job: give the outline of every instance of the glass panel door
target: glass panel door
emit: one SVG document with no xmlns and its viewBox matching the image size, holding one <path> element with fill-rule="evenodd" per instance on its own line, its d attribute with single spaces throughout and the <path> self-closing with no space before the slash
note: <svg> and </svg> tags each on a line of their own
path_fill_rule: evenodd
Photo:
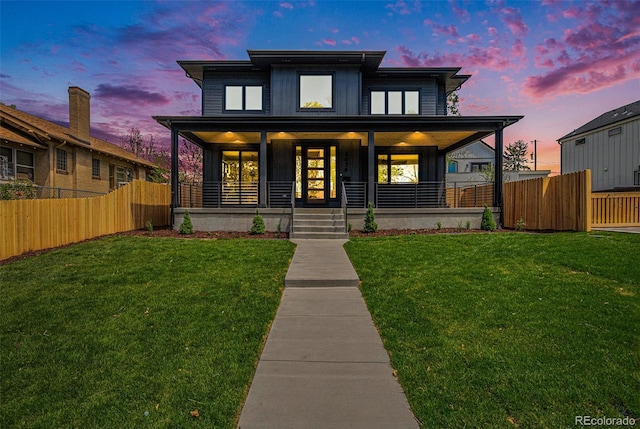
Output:
<svg viewBox="0 0 640 429">
<path fill-rule="evenodd" d="M 306 202 L 312 204 L 321 204 L 326 202 L 326 181 L 325 172 L 326 168 L 325 159 L 325 148 L 311 148 L 306 148 Z"/>
</svg>

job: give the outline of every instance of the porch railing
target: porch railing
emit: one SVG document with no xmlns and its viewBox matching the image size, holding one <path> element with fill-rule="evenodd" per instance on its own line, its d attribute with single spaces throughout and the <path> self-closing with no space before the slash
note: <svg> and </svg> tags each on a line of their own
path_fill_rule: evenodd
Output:
<svg viewBox="0 0 640 429">
<path fill-rule="evenodd" d="M 493 182 L 427 182 L 391 184 L 387 183 L 376 183 L 374 206 L 381 208 L 464 208 L 481 207 L 485 204 L 492 207 L 494 190 Z M 258 207 L 258 182 L 206 182 L 201 185 L 180 184 L 178 192 L 181 207 L 218 207 L 233 206 Z M 276 208 L 295 207 L 295 182 L 285 181 L 269 181 L 267 185 L 266 206 Z M 367 182 L 342 182 L 341 207 L 356 208 L 365 208 L 367 204 Z"/>
</svg>

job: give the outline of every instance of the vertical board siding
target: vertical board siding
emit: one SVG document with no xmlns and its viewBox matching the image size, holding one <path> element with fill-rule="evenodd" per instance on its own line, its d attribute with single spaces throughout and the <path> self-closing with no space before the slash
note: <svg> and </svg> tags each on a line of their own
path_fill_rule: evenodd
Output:
<svg viewBox="0 0 640 429">
<path fill-rule="evenodd" d="M 618 193 L 592 193 L 592 227 L 613 227 L 640 226 L 640 192 L 622 192 Z"/>
<path fill-rule="evenodd" d="M 165 185 L 137 180 L 115 191 L 103 196 L 88 198 L 64 199 L 18 200 L 0 201 L 0 260 L 28 252 L 51 248 L 78 242 L 103 235 L 143 228 L 149 219 L 154 227 L 170 225 L 170 187 Z"/>
<path fill-rule="evenodd" d="M 609 190 L 616 188 L 628 188 L 634 186 L 634 172 L 640 168 L 640 117 L 625 122 L 621 122 L 564 140 L 561 145 L 561 167 L 562 173 L 570 173 L 587 169 L 592 169 L 592 188 L 594 192 Z M 610 129 L 621 127 L 621 133 L 610 137 L 608 133 Z M 577 146 L 575 141 L 581 138 L 585 138 L 585 143 Z"/>
<path fill-rule="evenodd" d="M 520 221 L 524 222 L 525 228 L 530 230 L 591 231 L 591 173 L 589 169 L 581 172 L 572 173 L 559 176 L 504 183 L 504 227 L 509 228 L 515 228 Z"/>
</svg>

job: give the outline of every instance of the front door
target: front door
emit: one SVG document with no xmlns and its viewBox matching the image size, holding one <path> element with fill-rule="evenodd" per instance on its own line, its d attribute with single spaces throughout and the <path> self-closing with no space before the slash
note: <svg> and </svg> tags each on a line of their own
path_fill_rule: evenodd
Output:
<svg viewBox="0 0 640 429">
<path fill-rule="evenodd" d="M 306 161 L 304 167 L 304 183 L 303 187 L 305 203 L 309 205 L 319 205 L 327 203 L 328 191 L 327 187 L 328 181 L 326 154 L 326 149 L 322 147 L 306 147 L 305 154 Z"/>
<path fill-rule="evenodd" d="M 336 146 L 317 143 L 296 147 L 296 178 L 297 198 L 304 206 L 329 206 L 337 203 L 337 191 Z"/>
</svg>

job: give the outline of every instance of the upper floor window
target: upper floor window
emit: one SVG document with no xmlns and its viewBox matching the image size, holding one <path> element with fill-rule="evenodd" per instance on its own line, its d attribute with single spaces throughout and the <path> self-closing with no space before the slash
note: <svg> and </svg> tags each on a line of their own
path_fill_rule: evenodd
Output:
<svg viewBox="0 0 640 429">
<path fill-rule="evenodd" d="M 329 109 L 333 107 L 333 75 L 300 75 L 299 88 L 300 100 L 299 107 L 302 109 L 312 108 Z"/>
<path fill-rule="evenodd" d="M 617 127 L 617 128 L 610 129 L 608 132 L 608 136 L 610 137 L 618 135 L 622 133 L 622 131 L 621 127 Z"/>
<path fill-rule="evenodd" d="M 419 114 L 419 91 L 411 90 L 400 91 L 392 90 L 376 90 L 371 92 L 370 103 L 371 114 L 403 114 L 408 115 L 415 114 Z"/>
<path fill-rule="evenodd" d="M 263 110 L 263 90 L 262 86 L 225 86 L 225 110 L 232 111 L 259 111 Z"/>
</svg>

